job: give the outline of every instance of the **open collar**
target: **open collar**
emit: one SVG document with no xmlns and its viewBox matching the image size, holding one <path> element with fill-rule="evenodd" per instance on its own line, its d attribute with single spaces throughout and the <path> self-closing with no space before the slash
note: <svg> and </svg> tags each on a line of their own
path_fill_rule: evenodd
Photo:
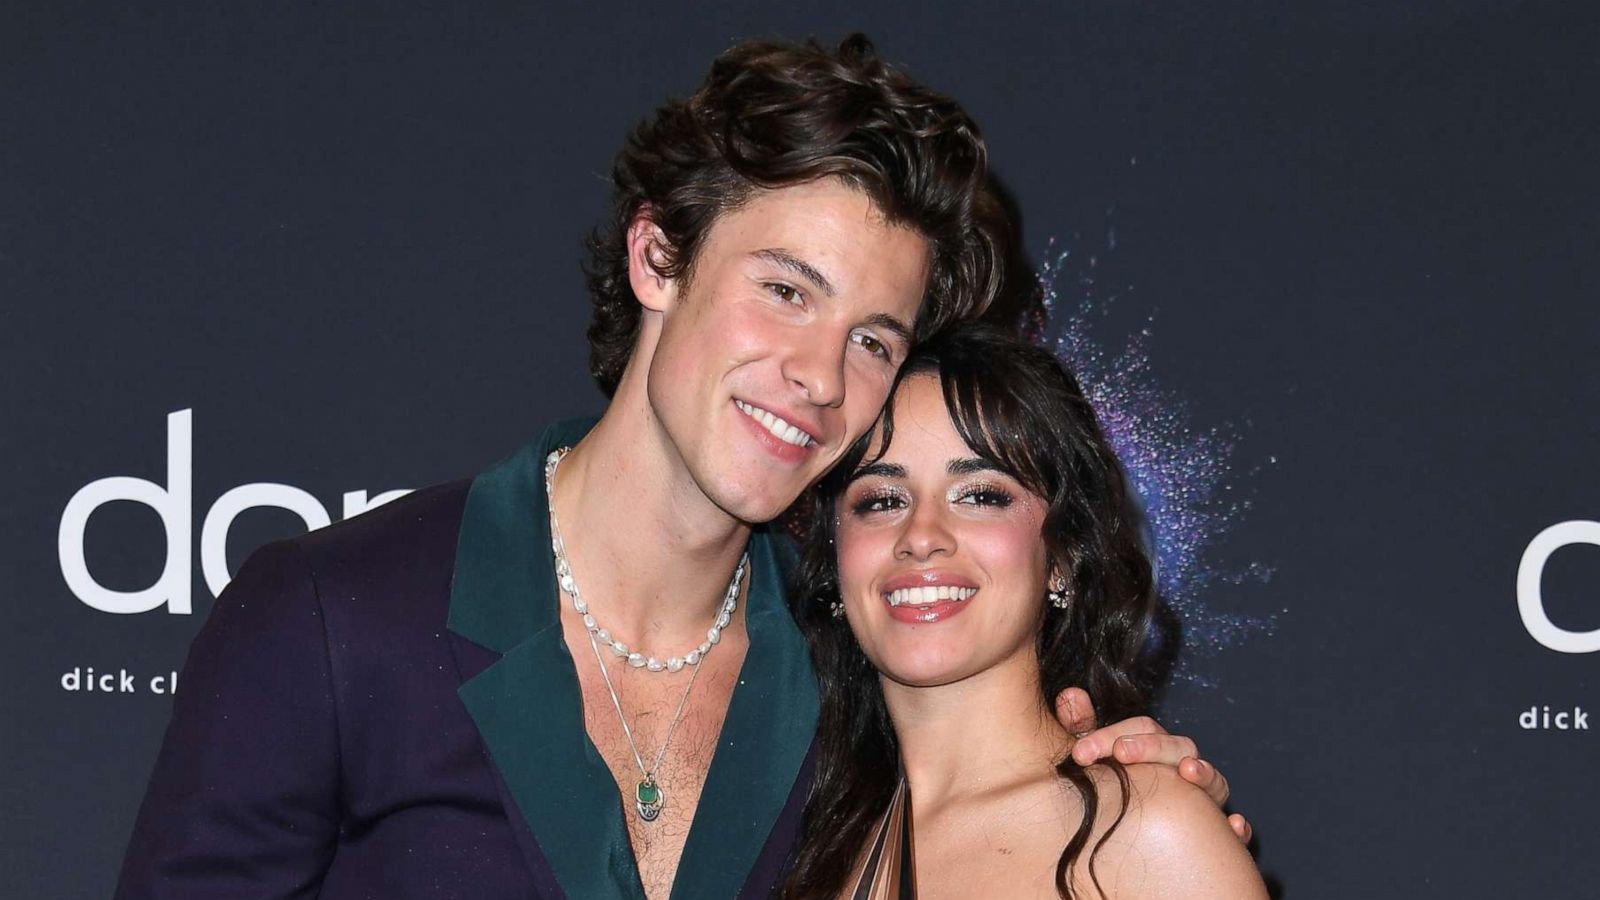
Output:
<svg viewBox="0 0 1600 900">
<path fill-rule="evenodd" d="M 551 553 L 543 461 L 550 450 L 578 442 L 592 426 L 593 420 L 567 420 L 554 423 L 539 439 L 475 479 L 469 493 L 459 538 L 448 623 L 451 631 L 502 656 L 464 684 L 458 690 L 514 802 L 568 898 L 643 898 L 644 894 L 626 831 L 623 808 L 609 769 L 586 734 L 576 673 L 562 633 Z M 782 539 L 761 528 L 752 533 L 746 618 L 750 647 L 735 688 L 673 887 L 674 898 L 731 897 L 739 892 L 792 789 L 815 731 L 819 699 L 806 647 L 784 600 Z"/>
</svg>

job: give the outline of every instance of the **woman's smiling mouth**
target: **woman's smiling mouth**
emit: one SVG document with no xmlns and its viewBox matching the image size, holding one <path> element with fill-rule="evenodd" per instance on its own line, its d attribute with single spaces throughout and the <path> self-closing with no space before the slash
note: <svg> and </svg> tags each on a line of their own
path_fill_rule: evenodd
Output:
<svg viewBox="0 0 1600 900">
<path fill-rule="evenodd" d="M 958 602 L 966 600 L 978 592 L 976 588 L 947 585 L 898 588 L 889 592 L 885 598 L 891 607 L 908 606 L 930 606 L 939 601 L 947 601 Z"/>
<path fill-rule="evenodd" d="M 928 624 L 945 620 L 966 609 L 969 601 L 980 589 L 965 577 L 939 571 L 925 571 L 894 577 L 883 585 L 879 594 L 887 606 L 890 619 L 909 624 Z"/>
</svg>

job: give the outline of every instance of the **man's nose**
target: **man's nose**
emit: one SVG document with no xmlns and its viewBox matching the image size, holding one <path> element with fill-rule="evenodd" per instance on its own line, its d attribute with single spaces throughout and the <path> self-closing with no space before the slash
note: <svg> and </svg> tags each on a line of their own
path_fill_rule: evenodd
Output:
<svg viewBox="0 0 1600 900">
<path fill-rule="evenodd" d="M 824 340 L 818 335 L 807 339 L 790 354 L 784 368 L 784 376 L 801 389 L 810 403 L 818 406 L 839 407 L 845 399 L 845 352 L 844 341 Z"/>
</svg>

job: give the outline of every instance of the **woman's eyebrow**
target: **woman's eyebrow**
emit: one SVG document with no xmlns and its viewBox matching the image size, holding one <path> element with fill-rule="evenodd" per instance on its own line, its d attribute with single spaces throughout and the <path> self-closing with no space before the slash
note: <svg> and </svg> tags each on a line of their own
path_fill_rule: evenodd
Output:
<svg viewBox="0 0 1600 900">
<path fill-rule="evenodd" d="M 987 460 L 976 457 L 953 459 L 948 462 L 946 468 L 948 475 L 966 475 L 981 472 L 997 472 L 1005 474 L 1001 467 Z"/>
<path fill-rule="evenodd" d="M 855 470 L 850 477 L 850 483 L 865 477 L 879 477 L 905 479 L 908 475 L 905 467 L 899 464 L 887 463 L 879 461 L 865 465 Z"/>
</svg>

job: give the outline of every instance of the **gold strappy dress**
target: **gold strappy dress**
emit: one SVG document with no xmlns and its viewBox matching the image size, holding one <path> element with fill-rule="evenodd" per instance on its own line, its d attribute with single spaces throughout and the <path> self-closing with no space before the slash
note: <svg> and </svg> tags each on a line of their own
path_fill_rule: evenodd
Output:
<svg viewBox="0 0 1600 900">
<path fill-rule="evenodd" d="M 845 895 L 848 900 L 916 900 L 910 797 L 906 782 L 902 776 L 884 816 L 878 825 Z"/>
</svg>

